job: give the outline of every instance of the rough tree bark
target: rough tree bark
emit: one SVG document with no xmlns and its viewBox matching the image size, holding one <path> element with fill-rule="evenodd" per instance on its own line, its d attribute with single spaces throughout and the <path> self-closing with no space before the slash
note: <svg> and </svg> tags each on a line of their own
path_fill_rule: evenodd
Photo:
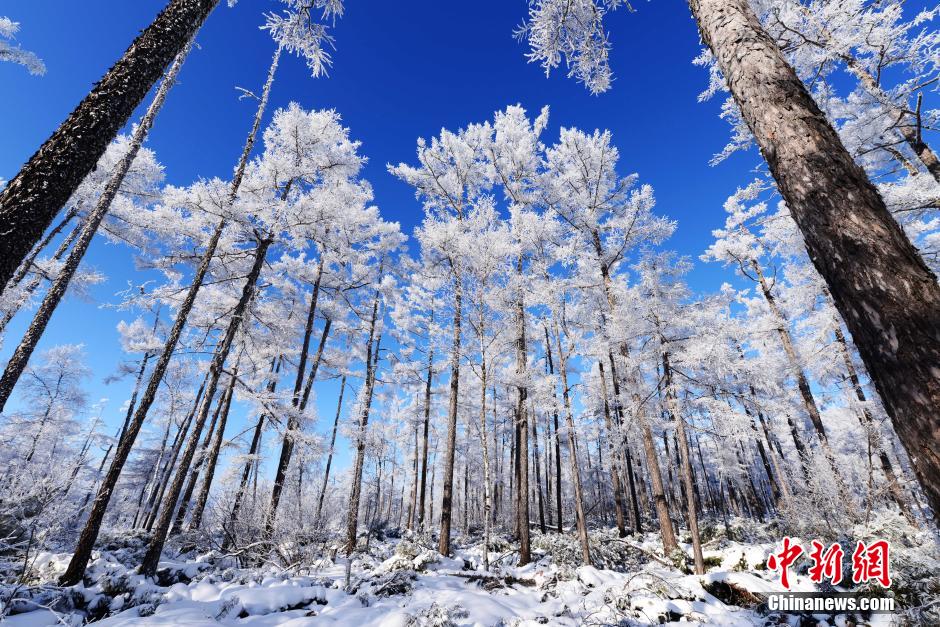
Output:
<svg viewBox="0 0 940 627">
<path fill-rule="evenodd" d="M 194 36 L 219 0 L 172 0 L 135 40 L 122 56 L 22 168 L 0 194 L 0 292 L 65 203 L 96 164 L 108 145 L 168 66 Z"/>
<path fill-rule="evenodd" d="M 152 373 L 145 392 L 127 432 L 125 440 L 120 443 L 106 477 L 98 491 L 87 522 L 79 537 L 74 554 L 66 571 L 59 580 L 60 585 L 73 585 L 82 579 L 101 524 L 115 486 L 135 440 L 152 405 L 187 320 L 206 275 L 227 222 L 222 219 L 211 234 L 186 296 L 179 309 L 160 356 Z M 273 57 L 252 126 L 245 143 L 232 181 L 227 204 L 233 204 L 239 190 L 270 94 L 282 50 L 279 46 Z"/>
<path fill-rule="evenodd" d="M 152 126 L 155 119 L 176 79 L 190 48 L 187 42 L 176 57 L 156 93 L 151 103 L 134 132 L 127 152 L 115 168 L 94 208 L 85 219 L 80 235 L 34 316 L 30 325 L 10 359 L 0 379 L 0 411 L 1 413 L 9 397 L 45 330 L 51 317 L 64 295 L 101 222 L 107 213 Z"/>
<path fill-rule="evenodd" d="M 516 414 L 518 439 L 517 446 L 518 478 L 517 495 L 517 517 L 520 548 L 518 565 L 523 566 L 531 561 L 529 518 L 530 507 L 529 501 L 528 452 L 528 420 L 526 403 L 528 395 L 528 389 L 525 384 L 527 362 L 526 321 L 525 304 L 521 293 L 515 307 L 516 323 L 518 327 L 516 341 L 516 369 L 518 401 Z M 517 274 L 522 275 L 522 258 L 517 261 Z"/>
<path fill-rule="evenodd" d="M 424 529 L 426 505 L 426 486 L 427 482 L 429 431 L 430 411 L 433 377 L 433 363 L 434 353 L 433 348 L 429 348 L 427 368 L 427 376 L 425 384 L 424 406 L 423 438 L 421 464 L 420 491 L 418 514 L 418 527 L 420 531 Z M 430 334 L 430 326 L 433 322 L 434 313 L 432 309 L 428 328 Z"/>
<path fill-rule="evenodd" d="M 940 516 L 940 448 L 940 350 L 940 286 L 890 213 L 864 171 L 857 165 L 772 39 L 764 32 L 747 0 L 688 0 L 704 41 L 710 47 L 742 114 L 761 149 L 779 189 L 803 235 L 811 260 L 826 282 L 898 434 L 907 451 L 936 516 Z"/>
</svg>

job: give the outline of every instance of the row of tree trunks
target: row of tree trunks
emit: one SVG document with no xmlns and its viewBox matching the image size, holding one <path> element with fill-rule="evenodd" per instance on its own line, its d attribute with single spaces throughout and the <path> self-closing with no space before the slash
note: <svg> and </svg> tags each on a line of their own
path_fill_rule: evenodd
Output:
<svg viewBox="0 0 940 627">
<path fill-rule="evenodd" d="M 255 426 L 243 468 L 238 488 L 236 492 L 229 518 L 229 528 L 226 532 L 222 550 L 228 550 L 234 543 L 237 538 L 237 524 L 239 513 L 247 491 L 250 476 L 253 467 L 259 463 L 257 458 L 260 447 L 262 433 L 269 416 L 267 412 L 262 412 L 259 416 Z M 280 356 L 273 359 L 270 368 L 270 374 L 266 388 L 267 395 L 272 395 L 276 389 L 279 378 L 278 377 L 284 358 Z"/>
<path fill-rule="evenodd" d="M 75 552 L 66 571 L 59 580 L 60 585 L 73 585 L 82 579 L 104 516 L 112 494 L 131 449 L 153 403 L 193 306 L 206 276 L 222 235 L 228 223 L 223 217 L 217 224 L 208 241 L 185 298 L 179 309 L 160 356 L 152 373 L 147 387 L 124 439 L 117 448 L 114 459 L 94 501 L 89 517 L 76 545 Z M 227 205 L 231 206 L 236 198 L 266 109 L 282 50 L 279 46 L 273 57 L 255 116 L 240 157 L 230 188 Z"/>
<path fill-rule="evenodd" d="M 238 302 L 232 312 L 228 326 L 209 367 L 209 378 L 206 385 L 206 398 L 194 423 L 193 429 L 175 475 L 165 499 L 146 553 L 138 571 L 144 575 L 153 576 L 156 572 L 172 519 L 174 510 L 192 461 L 199 443 L 198 440 L 207 419 L 209 411 L 209 402 L 215 395 L 219 380 L 236 335 L 255 295 L 256 285 L 273 239 L 269 236 L 259 242 L 255 250 L 253 264 L 247 278 Z"/>
</svg>

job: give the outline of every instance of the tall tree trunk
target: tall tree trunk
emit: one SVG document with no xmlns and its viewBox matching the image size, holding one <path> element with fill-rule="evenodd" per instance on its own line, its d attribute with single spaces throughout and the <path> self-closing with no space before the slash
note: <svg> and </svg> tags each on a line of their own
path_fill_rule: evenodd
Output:
<svg viewBox="0 0 940 627">
<path fill-rule="evenodd" d="M 528 390 L 523 379 L 526 377 L 527 357 L 526 332 L 526 317 L 525 306 L 521 293 L 516 304 L 516 322 L 518 326 L 516 341 L 516 375 L 518 379 L 517 429 L 519 435 L 517 445 L 518 465 L 518 502 L 517 513 L 519 529 L 520 553 L 518 565 L 523 566 L 531 561 L 529 518 L 528 435 L 528 422 L 526 402 L 528 395 Z M 521 276 L 522 270 L 522 261 L 521 256 L 517 264 L 517 274 Z"/>
<path fill-rule="evenodd" d="M 412 465 L 413 476 L 412 477 L 410 495 L 406 520 L 406 529 L 411 532 L 414 528 L 417 503 L 419 460 L 419 447 L 418 424 L 416 420 L 414 432 L 414 445 Z M 416 408 L 417 406 L 417 398 L 416 400 Z"/>
<path fill-rule="evenodd" d="M 434 353 L 433 348 L 429 347 L 428 352 L 427 377 L 425 383 L 424 406 L 423 438 L 421 464 L 420 489 L 420 494 L 418 512 L 418 521 L 417 525 L 420 530 L 424 530 L 426 505 L 426 488 L 427 478 L 430 410 L 433 378 L 433 361 Z M 431 322 L 433 322 L 433 310 L 431 313 Z"/>
<path fill-rule="evenodd" d="M 678 398 L 674 389 L 668 351 L 664 350 L 662 354 L 665 395 L 667 411 L 676 426 L 677 446 L 680 455 L 681 467 L 685 489 L 688 521 L 692 540 L 695 574 L 702 576 L 705 572 L 698 522 L 697 510 L 694 495 L 695 489 L 687 437 L 685 429 L 685 420 L 677 406 Z"/>
<path fill-rule="evenodd" d="M 486 417 L 487 380 L 486 359 L 483 340 L 482 314 L 481 317 L 480 337 L 481 351 L 481 393 L 480 400 L 481 404 L 480 417 L 480 436 L 483 459 L 483 475 L 482 482 L 484 502 L 483 514 L 484 532 L 484 543 L 483 552 L 484 570 L 488 571 L 490 566 L 489 555 L 489 550 L 491 530 L 491 522 L 490 518 L 491 508 L 490 481 L 490 464 L 488 447 Z"/>
<path fill-rule="evenodd" d="M 781 343 L 790 365 L 791 370 L 797 381 L 797 385 L 806 411 L 819 439 L 821 448 L 830 467 L 841 496 L 842 502 L 847 504 L 852 502 L 851 496 L 839 470 L 825 430 L 817 404 L 790 333 L 788 320 L 779 307 L 759 263 L 752 259 L 750 263 L 758 281 L 763 295 L 773 316 Z"/>
<path fill-rule="evenodd" d="M 570 397 L 570 389 L 567 376 L 567 357 L 562 342 L 562 336 L 558 323 L 554 320 L 554 330 L 559 361 L 559 373 L 561 381 L 569 453 L 570 469 L 574 491 L 576 523 L 581 549 L 583 565 L 589 566 L 592 562 L 584 508 L 583 490 L 580 474 L 580 468 L 577 459 L 577 449 Z"/>
<path fill-rule="evenodd" d="M 562 483 L 561 478 L 561 463 L 558 407 L 555 387 L 553 384 L 552 388 L 553 410 L 554 433 L 555 483 L 554 487 L 555 493 L 557 517 L 556 521 L 557 525 L 557 531 L 559 534 L 563 533 Z M 554 380 L 554 364 L 552 356 L 552 352 L 547 325 L 544 326 L 545 340 L 546 366 L 550 379 Z"/>
<path fill-rule="evenodd" d="M 183 51 L 219 0 L 173 0 L 139 36 L 67 118 L 21 169 L 0 194 L 0 293 L 62 207 L 97 163 L 109 143 L 123 126 L 168 65 Z"/>
<path fill-rule="evenodd" d="M 224 406 L 216 428 L 212 443 L 205 460 L 205 470 L 203 479 L 192 510 L 189 526 L 189 531 L 197 531 L 201 525 L 222 444 L 227 420 L 232 402 L 235 384 L 237 377 L 237 361 L 236 366 L 231 375 L 228 388 L 225 393 Z"/>
<path fill-rule="evenodd" d="M 540 532 L 544 535 L 546 531 L 544 504 L 544 491 L 541 472 L 539 455 L 537 426 L 538 418 L 533 406 L 531 408 L 532 426 L 533 457 L 535 464 L 536 493 L 538 501 L 539 519 Z"/>
<path fill-rule="evenodd" d="M 688 0 L 698 22 L 703 40 L 711 49 L 742 114 L 763 153 L 781 193 L 803 235 L 811 259 L 826 282 L 909 456 L 936 516 L 940 516 L 940 379 L 935 375 L 940 369 L 940 286 L 889 211 L 862 169 L 858 166 L 771 38 L 764 32 L 747 0 Z"/>
<path fill-rule="evenodd" d="M 375 337 L 379 300 L 379 294 L 377 290 L 373 304 L 365 363 L 366 367 L 366 374 L 363 392 L 364 396 L 359 418 L 358 431 L 356 439 L 356 452 L 347 519 L 347 528 L 346 553 L 348 558 L 355 551 L 357 543 L 358 524 L 363 470 L 365 458 L 366 434 L 374 389 L 375 377 L 375 362 L 378 356 L 378 344 Z M 375 350 L 375 361 L 372 357 Z"/>
<path fill-rule="evenodd" d="M 445 453 L 444 472 L 442 494 L 440 526 L 439 551 L 442 555 L 449 556 L 450 552 L 450 538 L 452 514 L 453 483 L 457 422 L 460 364 L 462 305 L 462 273 L 459 262 L 453 267 L 454 285 L 454 304 L 453 335 L 450 364 L 450 394 L 448 410 L 448 432 Z"/>
<path fill-rule="evenodd" d="M 197 418 L 179 466 L 163 505 L 163 509 L 139 569 L 140 574 L 152 577 L 156 572 L 173 515 L 173 512 L 198 444 L 198 440 L 208 416 L 209 408 L 208 403 L 204 403 Z M 256 290 L 256 283 L 259 277 L 272 240 L 270 235 L 259 242 L 255 252 L 253 265 L 244 284 L 240 298 L 233 311 L 227 329 L 210 365 L 206 394 L 206 399 L 211 399 L 214 395 L 225 363 L 236 335 L 247 313 Z"/>
<path fill-rule="evenodd" d="M 111 175 L 96 205 L 86 218 L 78 239 L 57 275 L 16 350 L 9 360 L 0 380 L 0 412 L 2 412 L 9 397 L 45 330 L 51 317 L 64 295 L 101 222 L 107 213 L 152 126 L 154 121 L 175 81 L 191 46 L 187 43 L 182 48 L 169 69 L 146 112 L 134 132 L 126 154 L 122 158 Z M 0 224 L 2 224 L 2 212 L 6 209 L 5 205 L 0 211 Z M 0 261 L 0 272 L 5 264 Z M 0 234 L 0 247 L 3 238 Z"/>
<path fill-rule="evenodd" d="M 329 476 L 335 449 L 335 443 L 342 407 L 344 393 L 346 385 L 346 374 L 341 377 L 341 384 L 331 437 L 329 451 L 322 484 L 318 499 L 316 514 L 314 520 L 319 522 L 321 514 L 326 490 L 329 483 Z"/>
</svg>

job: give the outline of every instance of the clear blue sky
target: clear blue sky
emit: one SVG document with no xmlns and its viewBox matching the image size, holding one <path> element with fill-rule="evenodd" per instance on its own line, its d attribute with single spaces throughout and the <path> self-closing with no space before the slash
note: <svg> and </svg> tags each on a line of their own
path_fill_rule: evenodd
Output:
<svg viewBox="0 0 940 627">
<path fill-rule="evenodd" d="M 721 101 L 699 104 L 696 98 L 707 82 L 706 72 L 690 63 L 700 50 L 697 31 L 684 2 L 670 0 L 636 4 L 637 12 L 617 11 L 608 18 L 616 80 L 613 91 L 596 97 L 560 72 L 547 79 L 539 67 L 524 60 L 525 47 L 511 35 L 526 13 L 526 0 L 481 0 L 477 2 L 348 0 L 346 15 L 336 24 L 334 65 L 328 78 L 311 79 L 303 61 L 285 57 L 273 90 L 271 110 L 293 100 L 308 108 L 336 108 L 370 160 L 365 174 L 375 187 L 376 201 L 386 219 L 399 221 L 408 234 L 423 215 L 410 187 L 388 175 L 384 164 L 414 160 L 416 138 L 491 118 L 494 111 L 519 102 L 534 114 L 545 104 L 551 106 L 551 124 L 544 139 L 552 142 L 560 126 L 610 129 L 621 152 L 621 173 L 636 172 L 655 188 L 659 212 L 678 221 L 678 231 L 667 246 L 696 259 L 690 282 L 695 290 L 710 291 L 732 278 L 731 271 L 696 260 L 724 219 L 722 204 L 736 186 L 747 183 L 758 158 L 753 151 L 712 168 L 707 161 L 726 144 L 728 127 L 717 115 Z M 91 0 L 80 2 L 49 0 L 4 0 L 0 13 L 23 23 L 18 42 L 44 59 L 49 72 L 43 77 L 30 76 L 19 66 L 0 64 L 0 175 L 9 180 L 168 0 Z M 263 11 L 279 8 L 275 0 L 242 0 L 231 10 L 223 2 L 208 19 L 147 143 L 165 166 L 169 183 L 186 184 L 199 177 L 230 176 L 249 125 L 255 103 L 237 99 L 236 86 L 257 90 L 263 81 L 273 47 L 268 35 L 258 29 Z M 94 290 L 94 302 L 67 301 L 57 312 L 41 346 L 85 342 L 95 376 L 88 386 L 90 399 L 111 398 L 105 414 L 113 423 L 131 383 L 102 384 L 121 357 L 115 325 L 122 318 L 118 312 L 99 308 L 135 277 L 127 249 L 97 240 L 85 259 L 110 277 Z M 0 353 L 0 363 L 6 361 L 26 321 L 20 315 Z"/>
</svg>

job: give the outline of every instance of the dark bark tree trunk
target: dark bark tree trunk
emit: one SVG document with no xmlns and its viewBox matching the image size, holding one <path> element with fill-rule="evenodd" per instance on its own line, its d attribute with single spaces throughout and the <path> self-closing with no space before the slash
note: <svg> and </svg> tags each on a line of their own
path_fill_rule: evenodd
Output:
<svg viewBox="0 0 940 627">
<path fill-rule="evenodd" d="M 140 35 L 51 136 L 30 159 L 0 194 L 0 286 L 5 286 L 21 263 L 74 191 L 94 168 L 109 143 L 127 122 L 134 110 L 161 76 L 164 70 L 185 47 L 217 4 L 219 0 L 173 0 Z"/>
<path fill-rule="evenodd" d="M 94 208 L 85 220 L 79 237 L 37 311 L 30 325 L 10 359 L 0 379 L 0 412 L 2 412 L 9 397 L 45 330 L 53 313 L 64 296 L 71 280 L 74 276 L 101 222 L 107 213 L 151 128 L 153 123 L 177 77 L 190 48 L 188 42 L 177 55 L 155 95 L 153 100 L 134 132 L 127 152 L 115 168 Z M 0 209 L 0 247 L 3 239 L 2 213 L 4 209 Z M 5 263 L 0 261 L 0 272 Z"/>
<path fill-rule="evenodd" d="M 424 406 L 423 438 L 421 462 L 420 489 L 420 494 L 418 512 L 418 520 L 417 525 L 420 530 L 424 530 L 426 505 L 426 486 L 427 480 L 430 408 L 432 391 L 433 375 L 433 362 L 434 352 L 432 348 L 429 348 L 427 370 L 427 376 L 425 385 Z M 430 317 L 433 323 L 433 310 Z"/>
<path fill-rule="evenodd" d="M 280 499 L 293 452 L 295 441 L 295 434 L 300 428 L 300 415 L 304 410 L 322 358 L 332 321 L 327 317 L 323 330 L 317 353 L 311 367 L 306 387 L 302 397 L 299 396 L 305 362 L 309 335 L 305 334 L 304 346 L 301 356 L 301 364 L 298 368 L 297 380 L 295 384 L 293 401 L 292 402 L 293 410 L 289 416 L 283 440 L 265 526 L 265 533 L 268 537 L 273 533 Z M 313 317 L 316 305 L 316 299 L 314 295 L 311 302 L 310 316 L 308 320 Z M 319 283 L 314 291 L 318 291 Z"/>
<path fill-rule="evenodd" d="M 611 461 L 611 480 L 614 497 L 615 518 L 619 536 L 622 538 L 626 536 L 623 491 L 620 479 L 621 471 L 615 443 L 621 440 L 614 431 L 614 425 L 611 416 L 605 369 L 602 362 L 598 362 L 605 425 L 608 433 Z"/>
<path fill-rule="evenodd" d="M 940 379 L 935 375 L 940 369 L 940 285 L 887 209 L 877 191 L 853 158 L 771 38 L 764 32 L 747 0 L 688 0 L 704 41 L 711 49 L 733 95 L 771 170 L 779 189 L 803 235 L 811 259 L 826 282 L 907 452 L 936 516 L 940 515 Z"/>
<path fill-rule="evenodd" d="M 13 288 L 20 284 L 23 280 L 33 268 L 37 259 L 41 253 L 64 229 L 79 213 L 79 205 L 73 206 L 56 226 L 49 230 L 39 243 L 34 247 L 30 253 L 19 266 L 16 272 L 9 282 L 8 287 Z"/>
<path fill-rule="evenodd" d="M 9 323 L 18 312 L 29 300 L 33 293 L 37 290 L 44 279 L 54 280 L 54 277 L 50 277 L 45 273 L 38 272 L 30 280 L 15 303 L 5 312 L 3 317 L 0 321 L 0 332 L 4 331 Z M 59 261 L 64 257 L 83 229 L 84 223 L 82 219 L 78 223 L 60 243 L 52 257 L 53 261 Z M 16 276 L 10 284 L 13 285 L 16 280 Z"/>
<path fill-rule="evenodd" d="M 204 402 L 191 435 L 168 493 L 164 500 L 163 509 L 159 517 L 152 537 L 139 569 L 140 574 L 152 577 L 156 572 L 172 519 L 175 506 L 197 447 L 199 438 L 208 416 L 209 404 Z M 206 398 L 211 399 L 215 394 L 220 376 L 238 330 L 247 313 L 256 290 L 256 283 L 260 275 L 272 239 L 268 237 L 259 242 L 254 255 L 254 263 L 248 275 L 239 300 L 232 313 L 227 329 L 210 365 L 206 393 Z"/>
<path fill-rule="evenodd" d="M 553 408 L 554 438 L 555 483 L 554 487 L 555 493 L 557 517 L 556 521 L 557 525 L 557 531 L 559 534 L 563 533 L 562 483 L 561 478 L 561 465 L 558 409 L 556 392 L 554 384 L 552 388 Z M 554 365 L 551 346 L 547 326 L 544 326 L 545 338 L 545 348 L 548 373 L 551 379 L 554 379 Z"/>
<path fill-rule="evenodd" d="M 522 567 L 531 561 L 529 517 L 528 436 L 528 420 L 526 403 L 528 395 L 528 390 L 523 380 L 526 375 L 527 357 L 525 304 L 520 294 L 516 304 L 516 323 L 518 327 L 516 341 L 516 375 L 519 379 L 517 391 L 518 396 L 517 409 L 517 426 L 518 440 L 517 444 L 518 474 L 518 495 L 517 518 L 519 529 L 520 555 L 518 564 Z M 521 275 L 522 269 L 521 257 L 517 264 L 517 273 Z"/>
<path fill-rule="evenodd" d="M 538 502 L 540 533 L 546 534 L 546 528 L 543 498 L 544 500 L 544 489 L 542 481 L 541 466 L 539 457 L 538 438 L 537 426 L 538 418 L 533 408 L 532 414 L 532 429 L 533 457 L 535 464 L 535 470 L 536 490 Z"/>
</svg>

